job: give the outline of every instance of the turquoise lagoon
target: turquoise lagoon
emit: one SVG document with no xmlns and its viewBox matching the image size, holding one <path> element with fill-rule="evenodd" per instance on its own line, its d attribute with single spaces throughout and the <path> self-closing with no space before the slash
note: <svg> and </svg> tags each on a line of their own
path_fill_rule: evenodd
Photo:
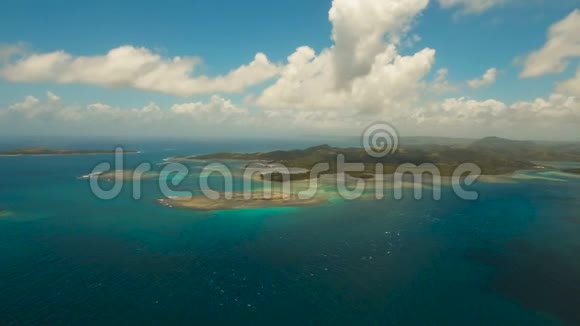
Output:
<svg viewBox="0 0 580 326">
<path fill-rule="evenodd" d="M 112 158 L 108 156 L 57 156 L 49 157 L 0 157 L 0 207 L 12 213 L 0 218 L 0 324 L 222 324 L 287 325 L 310 324 L 434 325 L 453 324 L 484 325 L 555 325 L 580 324 L 580 178 L 548 170 L 518 173 L 513 184 L 478 183 L 479 201 L 461 201 L 446 188 L 442 201 L 414 200 L 410 192 L 401 202 L 389 198 L 379 201 L 336 201 L 316 207 L 203 212 L 166 208 L 155 202 L 160 196 L 155 180 L 145 180 L 142 200 L 132 200 L 130 186 L 116 200 L 104 201 L 92 196 L 87 181 L 76 178 L 89 173 L 95 164 Z M 151 148 L 138 155 L 127 156 L 127 165 L 132 166 L 144 161 L 159 163 L 167 156 L 223 150 L 209 144 L 173 149 Z M 182 189 L 197 187 L 186 182 Z"/>
</svg>

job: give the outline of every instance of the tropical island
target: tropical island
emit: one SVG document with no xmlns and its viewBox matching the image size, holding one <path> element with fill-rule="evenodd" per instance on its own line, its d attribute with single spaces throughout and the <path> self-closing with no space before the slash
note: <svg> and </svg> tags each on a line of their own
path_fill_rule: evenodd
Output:
<svg viewBox="0 0 580 326">
<path fill-rule="evenodd" d="M 305 173 L 291 173 L 291 180 L 298 180 L 309 179 L 311 170 L 317 163 L 329 163 L 330 169 L 324 174 L 333 174 L 337 173 L 336 157 L 340 154 L 344 155 L 346 162 L 359 163 L 364 163 L 364 170 L 357 172 L 348 172 L 350 176 L 361 178 L 372 178 L 377 174 L 376 167 L 378 163 L 383 165 L 382 174 L 393 174 L 400 165 L 407 163 L 418 165 L 431 164 L 438 168 L 442 176 L 451 176 L 457 167 L 464 163 L 474 163 L 482 169 L 482 174 L 491 176 L 508 174 L 520 170 L 542 169 L 546 167 L 533 163 L 539 161 L 580 161 L 580 143 L 550 144 L 540 144 L 528 141 L 517 141 L 493 137 L 488 137 L 466 145 L 443 145 L 421 144 L 399 148 L 395 153 L 378 158 L 372 157 L 362 148 L 341 148 L 323 145 L 301 150 L 277 151 L 262 153 L 220 153 L 198 156 L 181 157 L 180 159 L 203 160 L 233 160 L 248 161 L 250 165 L 257 165 L 272 166 L 276 164 L 281 164 L 289 168 L 304 169 Z M 278 172 L 273 177 L 274 182 L 282 179 Z"/>
<path fill-rule="evenodd" d="M 231 198 L 226 198 L 222 196 L 218 199 L 211 199 L 204 196 L 194 196 L 190 198 L 182 198 L 178 197 L 163 199 L 159 199 L 159 203 L 167 207 L 188 209 L 202 211 L 228 210 L 231 209 L 246 209 L 270 207 L 293 207 L 312 206 L 322 204 L 329 199 L 321 195 L 318 195 L 311 198 L 302 199 L 294 194 L 287 194 L 280 192 L 273 192 L 268 195 L 261 192 L 252 193 L 250 198 L 245 198 L 242 193 L 234 193 Z"/>
<path fill-rule="evenodd" d="M 100 172 L 95 172 L 90 174 L 79 177 L 79 179 L 89 179 L 94 178 L 108 182 L 115 182 L 116 180 L 124 182 L 129 181 L 134 181 L 151 179 L 160 175 L 158 173 L 149 171 L 141 173 L 137 173 L 136 171 L 132 170 L 114 170 L 110 171 Z"/>
<path fill-rule="evenodd" d="M 430 144 L 420 142 L 401 147 L 393 154 L 378 158 L 371 156 L 362 148 L 342 148 L 323 145 L 297 150 L 250 153 L 219 153 L 197 156 L 181 156 L 171 159 L 177 161 L 223 161 L 232 160 L 245 162 L 244 169 L 251 169 L 258 174 L 258 180 L 274 180 L 272 196 L 267 198 L 262 195 L 252 195 L 249 199 L 236 192 L 231 199 L 221 198 L 217 200 L 212 200 L 200 195 L 189 198 L 170 198 L 158 200 L 162 205 L 173 208 L 181 208 L 199 210 L 215 210 L 249 208 L 288 206 L 306 206 L 319 204 L 327 201 L 336 194 L 336 189 L 324 189 L 336 184 L 337 172 L 337 156 L 343 154 L 347 163 L 363 163 L 364 170 L 356 172 L 347 172 L 347 182 L 353 184 L 358 179 L 383 179 L 392 186 L 394 174 L 402 164 L 410 163 L 419 166 L 427 163 L 437 167 L 439 173 L 443 178 L 443 182 L 448 183 L 458 166 L 464 163 L 474 163 L 482 169 L 482 182 L 505 183 L 514 182 L 509 176 L 517 171 L 554 169 L 535 162 L 580 161 L 580 143 L 538 143 L 526 141 L 517 141 L 493 137 L 489 137 L 480 140 L 458 144 Z M 323 190 L 305 201 L 296 196 L 296 189 L 306 189 L 313 177 L 321 185 Z M 291 181 L 294 192 L 290 194 L 284 194 L 280 192 L 281 185 L 275 184 L 286 180 Z M 320 163 L 328 163 L 329 169 L 317 175 L 311 173 L 313 167 Z M 580 173 L 580 169 L 561 171 L 569 173 Z M 381 171 L 375 171 L 378 164 L 383 167 Z M 277 169 L 282 164 L 290 173 L 285 170 Z M 378 178 L 381 174 L 389 178 Z"/>
<path fill-rule="evenodd" d="M 65 149 L 43 148 L 24 148 L 20 149 L 16 149 L 12 150 L 0 151 L 0 156 L 24 156 L 47 155 L 92 155 L 107 154 L 111 154 L 115 153 L 115 150 L 101 150 L 79 149 Z M 125 150 L 124 153 L 133 154 L 138 153 L 138 151 L 132 150 Z"/>
</svg>

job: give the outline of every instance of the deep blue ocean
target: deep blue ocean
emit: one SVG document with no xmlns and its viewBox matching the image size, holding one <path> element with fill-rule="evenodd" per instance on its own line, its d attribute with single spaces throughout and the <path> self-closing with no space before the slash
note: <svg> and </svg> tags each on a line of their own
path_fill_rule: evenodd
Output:
<svg viewBox="0 0 580 326">
<path fill-rule="evenodd" d="M 0 218 L 0 325 L 49 324 L 53 325 L 206 324 L 297 325 L 580 325 L 580 178 L 543 171 L 526 172 L 513 184 L 478 183 L 479 201 L 462 201 L 446 189 L 440 202 L 427 198 L 416 202 L 409 193 L 404 200 L 334 202 L 317 207 L 261 209 L 214 212 L 199 212 L 162 207 L 155 201 L 161 196 L 154 180 L 145 181 L 142 200 L 132 200 L 128 186 L 115 201 L 103 201 L 92 196 L 87 180 L 79 180 L 99 162 L 112 159 L 110 155 L 94 156 L 0 157 L 0 208 L 12 213 Z M 128 168 L 142 162 L 158 163 L 169 156 L 226 151 L 252 151 L 291 148 L 317 144 L 275 141 L 250 143 L 239 141 L 141 144 L 137 142 L 126 145 L 144 153 L 126 156 Z M 85 143 L 88 148 L 112 148 L 111 143 Z"/>
</svg>

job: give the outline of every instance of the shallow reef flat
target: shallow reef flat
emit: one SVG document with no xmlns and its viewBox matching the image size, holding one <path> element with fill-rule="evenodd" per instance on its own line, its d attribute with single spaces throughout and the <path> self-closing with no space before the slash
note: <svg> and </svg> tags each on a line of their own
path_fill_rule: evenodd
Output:
<svg viewBox="0 0 580 326">
<path fill-rule="evenodd" d="M 513 174 L 497 175 L 498 176 L 490 175 L 483 175 L 478 178 L 478 182 L 493 184 L 513 184 L 518 182 L 514 179 L 515 174 L 511 173 Z"/>
<path fill-rule="evenodd" d="M 190 197 L 175 197 L 163 199 L 158 199 L 159 203 L 167 207 L 206 211 L 248 209 L 276 207 L 289 207 L 312 206 L 319 205 L 329 201 L 323 196 L 318 196 L 308 199 L 302 199 L 295 195 L 280 193 L 273 193 L 269 196 L 264 195 L 262 191 L 252 193 L 250 198 L 246 199 L 242 193 L 234 193 L 231 199 L 227 199 L 223 196 L 219 199 L 214 200 L 202 195 Z"/>
<path fill-rule="evenodd" d="M 122 181 L 131 181 L 135 180 L 135 175 L 136 177 L 135 171 L 131 170 L 118 170 L 114 171 L 102 172 L 97 172 L 86 175 L 80 177 L 80 179 L 85 179 L 96 178 L 110 182 L 116 181 L 114 180 L 118 178 Z M 155 172 L 145 172 L 139 176 L 138 175 L 139 179 L 143 180 L 155 178 L 159 176 L 159 174 Z"/>
<path fill-rule="evenodd" d="M 9 211 L 1 209 L 0 210 L 0 218 L 9 217 L 13 215 L 13 213 Z"/>
</svg>

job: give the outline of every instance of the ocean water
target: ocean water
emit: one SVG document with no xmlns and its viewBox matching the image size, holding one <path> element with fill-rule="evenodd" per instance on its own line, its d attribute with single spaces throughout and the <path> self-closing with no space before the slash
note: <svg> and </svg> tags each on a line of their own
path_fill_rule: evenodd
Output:
<svg viewBox="0 0 580 326">
<path fill-rule="evenodd" d="M 155 202 L 160 195 L 154 180 L 145 181 L 142 200 L 132 200 L 128 185 L 119 198 L 109 202 L 97 199 L 90 192 L 88 181 L 76 178 L 89 173 L 95 164 L 112 158 L 101 156 L 0 157 L 0 207 L 12 213 L 0 218 L 0 325 L 46 324 L 212 324 L 295 325 L 299 324 L 366 325 L 515 325 L 580 325 L 580 178 L 550 171 L 522 172 L 513 184 L 477 184 L 481 199 L 471 202 L 462 201 L 446 189 L 442 201 L 414 200 L 409 193 L 401 202 L 389 198 L 379 201 L 338 201 L 315 207 L 202 212 L 166 208 Z M 128 167 L 144 161 L 156 163 L 169 156 L 228 150 L 252 151 L 285 147 L 280 144 L 256 144 L 241 149 L 239 144 L 197 144 L 172 147 L 150 146 L 142 154 L 126 156 Z"/>
</svg>

